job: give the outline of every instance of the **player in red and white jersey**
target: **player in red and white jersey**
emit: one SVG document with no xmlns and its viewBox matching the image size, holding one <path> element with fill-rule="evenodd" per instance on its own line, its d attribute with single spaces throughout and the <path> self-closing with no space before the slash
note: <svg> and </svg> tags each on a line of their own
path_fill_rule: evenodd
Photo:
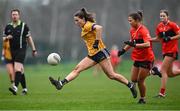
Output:
<svg viewBox="0 0 180 111">
<path fill-rule="evenodd" d="M 173 70 L 172 65 L 173 67 L 173 63 L 177 58 L 178 60 L 178 40 L 180 37 L 180 29 L 178 25 L 176 23 L 169 20 L 169 14 L 167 10 L 161 10 L 160 13 L 160 23 L 157 25 L 156 30 L 156 37 L 151 40 L 151 41 L 155 42 L 156 41 L 160 41 L 162 45 L 162 50 L 163 60 L 160 71 L 162 75 L 161 83 L 161 87 L 159 93 L 157 97 L 165 97 L 165 93 L 167 81 L 168 77 L 174 77 L 178 75 L 180 75 L 180 69 L 177 69 Z"/>
<path fill-rule="evenodd" d="M 147 103 L 146 102 L 145 100 L 146 92 L 145 80 L 148 75 L 149 77 L 149 72 L 153 65 L 154 59 L 155 59 L 154 54 L 152 48 L 151 41 L 150 43 L 151 38 L 148 30 L 142 23 L 142 12 L 139 11 L 135 13 L 132 13 L 129 15 L 128 20 L 131 26 L 130 33 L 131 37 L 129 41 L 123 42 L 126 44 L 124 48 L 118 52 L 118 56 L 120 56 L 123 54 L 132 47 L 133 47 L 133 51 L 132 52 L 131 57 L 134 62 L 133 67 L 132 65 L 131 74 L 132 72 L 131 78 L 132 82 L 137 83 L 138 83 L 138 86 L 140 94 L 140 98 L 138 102 L 138 103 L 143 104 Z"/>
</svg>

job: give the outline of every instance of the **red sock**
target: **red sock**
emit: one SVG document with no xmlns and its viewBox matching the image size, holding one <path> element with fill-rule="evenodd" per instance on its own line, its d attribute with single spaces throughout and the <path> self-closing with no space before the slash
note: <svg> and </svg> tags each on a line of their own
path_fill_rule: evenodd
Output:
<svg viewBox="0 0 180 111">
<path fill-rule="evenodd" d="M 165 95 L 165 88 L 161 88 L 160 91 L 161 94 Z"/>
</svg>

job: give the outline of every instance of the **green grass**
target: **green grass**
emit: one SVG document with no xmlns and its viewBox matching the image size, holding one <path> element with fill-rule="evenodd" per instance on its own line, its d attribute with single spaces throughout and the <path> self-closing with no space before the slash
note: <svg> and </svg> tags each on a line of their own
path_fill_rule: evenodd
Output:
<svg viewBox="0 0 180 111">
<path fill-rule="evenodd" d="M 168 96 L 164 99 L 157 99 L 152 97 L 158 93 L 160 84 L 160 79 L 156 76 L 151 76 L 146 79 L 147 91 L 147 104 L 143 105 L 137 104 L 138 99 L 133 99 L 128 88 L 120 83 L 110 80 L 106 77 L 104 73 L 100 72 L 97 76 L 92 75 L 93 69 L 92 68 L 81 73 L 79 77 L 70 83 L 65 86 L 61 91 L 57 91 L 50 83 L 48 80 L 48 76 L 59 77 L 64 78 L 75 66 L 75 64 L 61 64 L 57 66 L 42 65 L 26 66 L 25 68 L 28 90 L 28 95 L 24 96 L 21 95 L 21 88 L 19 85 L 19 90 L 17 96 L 12 95 L 8 90 L 9 85 L 10 87 L 9 79 L 6 73 L 5 69 L 1 70 L 0 75 L 0 110 L 10 110 L 8 109 L 17 110 L 125 110 L 145 110 L 143 109 L 152 110 L 180 110 L 180 84 L 179 86 L 180 77 L 173 78 L 168 80 L 167 92 Z M 120 72 L 130 80 L 130 71 L 132 63 L 128 61 L 122 63 L 117 72 Z"/>
</svg>

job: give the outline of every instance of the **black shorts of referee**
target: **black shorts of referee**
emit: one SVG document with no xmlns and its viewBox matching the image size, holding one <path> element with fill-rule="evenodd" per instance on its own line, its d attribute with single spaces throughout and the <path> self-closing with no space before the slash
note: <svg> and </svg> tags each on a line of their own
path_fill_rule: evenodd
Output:
<svg viewBox="0 0 180 111">
<path fill-rule="evenodd" d="M 11 49 L 12 59 L 14 62 L 18 62 L 24 64 L 24 62 L 26 54 L 26 48 L 21 48 L 12 50 Z"/>
</svg>

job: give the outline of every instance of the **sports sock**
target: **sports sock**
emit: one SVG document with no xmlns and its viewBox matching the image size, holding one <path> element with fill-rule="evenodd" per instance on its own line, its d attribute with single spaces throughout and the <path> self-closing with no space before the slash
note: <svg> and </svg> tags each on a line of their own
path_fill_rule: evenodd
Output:
<svg viewBox="0 0 180 111">
<path fill-rule="evenodd" d="M 129 81 L 127 85 L 129 88 L 132 88 L 132 85 Z"/>
<path fill-rule="evenodd" d="M 26 88 L 26 83 L 25 74 L 21 74 L 21 84 L 23 89 Z"/>
<path fill-rule="evenodd" d="M 141 97 L 139 98 L 144 100 L 145 98 L 146 97 Z"/>
<path fill-rule="evenodd" d="M 15 85 L 14 81 L 11 80 L 11 85 L 14 86 Z"/>
<path fill-rule="evenodd" d="M 62 80 L 61 81 L 62 85 L 66 85 L 64 84 L 68 83 L 68 80 L 66 79 Z"/>
<path fill-rule="evenodd" d="M 27 88 L 22 88 L 24 89 L 22 90 L 27 92 Z"/>
<path fill-rule="evenodd" d="M 21 75 L 22 75 L 20 71 L 16 71 L 18 72 L 15 72 L 15 86 L 18 87 L 19 83 L 21 80 Z"/>
<path fill-rule="evenodd" d="M 161 94 L 165 95 L 165 88 L 161 88 L 160 91 Z"/>
</svg>

